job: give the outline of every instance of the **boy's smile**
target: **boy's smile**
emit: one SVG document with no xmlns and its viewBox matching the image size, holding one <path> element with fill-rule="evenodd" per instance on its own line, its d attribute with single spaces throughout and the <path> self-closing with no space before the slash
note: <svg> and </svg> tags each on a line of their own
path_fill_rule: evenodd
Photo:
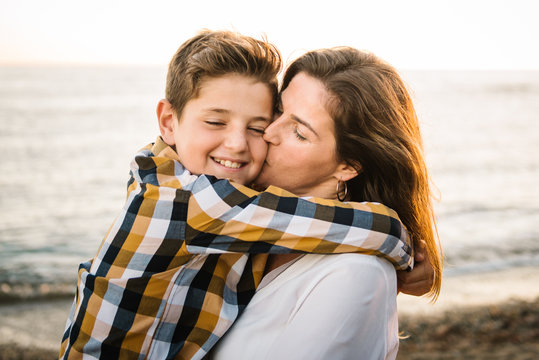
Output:
<svg viewBox="0 0 539 360">
<path fill-rule="evenodd" d="M 186 103 L 179 120 L 174 116 L 169 125 L 161 126 L 162 138 L 170 145 L 174 145 L 183 165 L 193 174 L 207 174 L 222 178 L 227 178 L 242 184 L 249 184 L 258 174 L 266 157 L 267 145 L 263 138 L 264 131 L 271 121 L 273 110 L 273 97 L 268 86 L 249 77 L 235 74 L 228 74 L 223 76 L 204 80 L 197 96 Z"/>
<path fill-rule="evenodd" d="M 227 168 L 233 169 L 237 169 L 245 165 L 247 163 L 239 161 L 241 162 L 239 162 L 228 160 L 213 158 L 214 161 L 223 166 Z"/>
</svg>

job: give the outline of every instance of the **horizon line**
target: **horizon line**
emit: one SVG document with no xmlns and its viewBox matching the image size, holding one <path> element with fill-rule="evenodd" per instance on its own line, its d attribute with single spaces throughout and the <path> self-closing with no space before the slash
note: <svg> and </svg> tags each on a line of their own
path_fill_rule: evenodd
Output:
<svg viewBox="0 0 539 360">
<path fill-rule="evenodd" d="M 29 61 L 15 62 L 0 62 L 0 66 L 5 68 L 10 67 L 66 67 L 126 67 L 139 68 L 143 67 L 150 68 L 167 68 L 169 63 L 139 63 L 117 62 L 89 62 L 53 61 L 33 62 Z M 472 66 L 468 67 L 454 66 L 456 67 L 432 66 L 400 66 L 392 65 L 400 71 L 406 71 L 410 70 L 415 71 L 539 71 L 539 66 L 535 67 L 504 67 L 500 66 L 484 67 L 478 67 Z"/>
</svg>

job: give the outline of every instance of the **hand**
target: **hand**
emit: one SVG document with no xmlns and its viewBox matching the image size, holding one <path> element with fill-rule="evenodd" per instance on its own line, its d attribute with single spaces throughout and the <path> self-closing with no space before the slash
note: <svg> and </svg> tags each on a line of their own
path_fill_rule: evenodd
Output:
<svg viewBox="0 0 539 360">
<path fill-rule="evenodd" d="M 433 284 L 434 278 L 434 271 L 425 250 L 426 244 L 424 240 L 421 240 L 418 247 L 416 249 L 416 253 L 414 258 L 415 266 L 411 272 L 403 271 L 397 271 L 397 291 L 410 295 L 417 296 L 422 296 L 429 292 Z"/>
</svg>

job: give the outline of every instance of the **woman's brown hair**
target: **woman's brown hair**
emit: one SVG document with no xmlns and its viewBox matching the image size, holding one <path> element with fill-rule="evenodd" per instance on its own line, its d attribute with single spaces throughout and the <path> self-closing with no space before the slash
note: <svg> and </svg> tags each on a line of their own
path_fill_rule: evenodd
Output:
<svg viewBox="0 0 539 360">
<path fill-rule="evenodd" d="M 415 246 L 423 239 L 426 243 L 426 251 L 434 270 L 434 282 L 429 294 L 434 300 L 439 296 L 442 274 L 442 251 L 439 242 L 433 210 L 430 180 L 425 162 L 421 135 L 417 116 L 410 96 L 402 79 L 394 68 L 373 54 L 346 47 L 339 47 L 308 52 L 293 62 L 285 73 L 281 91 L 285 89 L 296 74 L 305 73 L 321 81 L 330 95 L 326 108 L 335 121 L 336 150 L 340 159 L 351 165 L 358 171 L 358 176 L 346 182 L 351 201 L 373 201 L 383 203 L 396 211 L 407 228 Z"/>
</svg>

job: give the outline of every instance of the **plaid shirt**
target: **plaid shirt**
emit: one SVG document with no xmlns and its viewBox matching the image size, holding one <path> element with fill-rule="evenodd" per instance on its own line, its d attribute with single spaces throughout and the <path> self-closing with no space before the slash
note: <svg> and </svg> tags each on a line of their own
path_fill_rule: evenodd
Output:
<svg viewBox="0 0 539 360">
<path fill-rule="evenodd" d="M 174 150 L 158 138 L 155 144 L 150 144 L 139 152 L 132 163 L 126 204 L 103 241 L 96 257 L 79 268 L 77 291 L 62 341 L 60 358 L 109 359 L 117 358 L 148 359 L 201 359 L 229 328 L 250 300 L 261 280 L 268 254 L 297 253 L 311 253 L 328 254 L 357 252 L 383 256 L 399 270 L 412 267 L 413 257 L 406 231 L 395 212 L 379 203 L 344 203 L 314 198 L 298 198 L 282 189 L 271 187 L 262 192 L 210 176 L 193 176 L 182 166 Z"/>
</svg>

